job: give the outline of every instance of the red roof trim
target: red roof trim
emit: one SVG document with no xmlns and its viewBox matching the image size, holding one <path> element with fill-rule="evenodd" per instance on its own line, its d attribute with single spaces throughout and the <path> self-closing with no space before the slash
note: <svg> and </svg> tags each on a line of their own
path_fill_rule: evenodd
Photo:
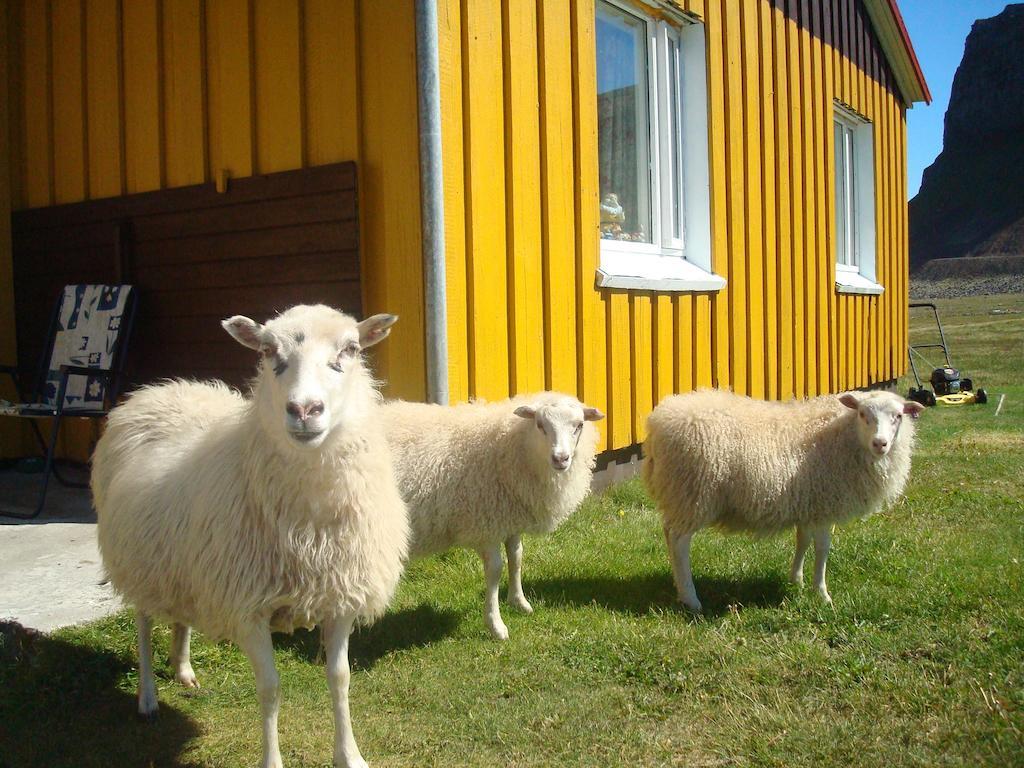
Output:
<svg viewBox="0 0 1024 768">
<path fill-rule="evenodd" d="M 932 96 L 926 81 L 898 6 L 896 0 L 888 0 L 888 4 L 894 19 L 896 22 L 905 48 L 914 70 L 915 75 L 924 94 L 926 104 L 932 103 Z"/>
</svg>

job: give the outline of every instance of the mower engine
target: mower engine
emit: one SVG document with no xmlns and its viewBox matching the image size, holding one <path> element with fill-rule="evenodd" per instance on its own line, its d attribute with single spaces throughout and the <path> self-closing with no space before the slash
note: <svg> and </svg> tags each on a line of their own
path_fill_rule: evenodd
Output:
<svg viewBox="0 0 1024 768">
<path fill-rule="evenodd" d="M 974 388 L 971 379 L 961 379 L 960 373 L 957 369 L 950 367 L 934 369 L 931 375 L 930 382 L 934 391 L 937 396 L 943 396 L 953 394 L 957 394 L 963 391 L 970 391 Z"/>
</svg>

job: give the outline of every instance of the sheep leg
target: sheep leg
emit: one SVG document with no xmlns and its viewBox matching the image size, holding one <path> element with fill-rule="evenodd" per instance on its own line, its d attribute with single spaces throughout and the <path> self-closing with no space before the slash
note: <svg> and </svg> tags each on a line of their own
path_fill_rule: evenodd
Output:
<svg viewBox="0 0 1024 768">
<path fill-rule="evenodd" d="M 698 613 L 702 611 L 702 606 L 695 589 L 690 562 L 690 550 L 693 533 L 679 534 L 666 529 L 665 534 L 675 582 L 679 599 L 688 610 Z"/>
<path fill-rule="evenodd" d="M 530 615 L 534 610 L 524 594 L 521 580 L 523 547 L 520 535 L 514 535 L 505 540 L 505 546 L 507 555 L 509 576 L 508 601 L 512 606 Z"/>
<path fill-rule="evenodd" d="M 499 584 L 503 567 L 503 562 L 500 544 L 478 550 L 483 563 L 486 582 L 484 617 L 485 623 L 494 638 L 503 641 L 509 637 L 508 630 L 501 617 L 499 605 Z"/>
<path fill-rule="evenodd" d="M 798 586 L 802 586 L 803 582 L 803 565 L 806 553 L 812 539 L 811 533 L 806 527 L 798 525 L 796 529 L 796 549 L 790 576 L 790 581 Z"/>
<path fill-rule="evenodd" d="M 187 688 L 199 688 L 200 686 L 190 662 L 190 640 L 191 628 L 187 625 L 175 623 L 172 628 L 172 638 L 170 662 L 175 671 L 175 680 Z"/>
<path fill-rule="evenodd" d="M 814 532 L 815 562 L 814 586 L 821 598 L 828 604 L 832 604 L 832 599 L 827 589 L 825 580 L 826 564 L 830 548 L 831 536 L 831 526 L 826 526 Z"/>
<path fill-rule="evenodd" d="M 138 609 L 136 615 L 136 621 L 138 640 L 139 670 L 138 697 L 138 712 L 140 717 L 149 720 L 155 719 L 158 711 L 158 702 L 153 669 L 152 636 L 152 618 Z"/>
<path fill-rule="evenodd" d="M 277 726 L 279 707 L 279 677 L 275 667 L 273 646 L 269 626 L 265 625 L 253 627 L 236 641 L 249 659 L 254 671 L 257 695 L 260 701 L 264 752 L 263 768 L 282 768 Z"/>
<path fill-rule="evenodd" d="M 348 643 L 355 616 L 343 616 L 323 623 L 322 630 L 326 652 L 326 673 L 333 702 L 335 729 L 334 764 L 338 768 L 367 768 L 367 764 L 361 755 L 353 735 L 350 716 L 348 692 L 349 694 L 350 669 L 348 657 Z"/>
<path fill-rule="evenodd" d="M 678 585 L 678 578 L 677 571 L 673 549 L 673 537 L 667 525 L 663 525 L 663 533 L 669 554 L 669 558 L 674 584 Z"/>
</svg>

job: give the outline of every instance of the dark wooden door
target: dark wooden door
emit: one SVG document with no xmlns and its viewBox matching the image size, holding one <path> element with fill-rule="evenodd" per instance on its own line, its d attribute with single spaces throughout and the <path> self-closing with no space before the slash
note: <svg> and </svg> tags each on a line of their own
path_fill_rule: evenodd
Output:
<svg viewBox="0 0 1024 768">
<path fill-rule="evenodd" d="M 262 321 L 297 303 L 325 303 L 356 315 L 362 314 L 355 163 L 344 163 L 230 181 L 224 194 L 208 184 L 13 213 L 15 293 L 19 362 L 27 371 L 37 366 L 54 302 L 63 284 L 121 282 L 134 284 L 140 290 L 138 315 L 127 358 L 128 380 L 135 385 L 166 377 L 220 378 L 240 387 L 254 371 L 254 354 L 230 339 L 219 324 L 223 318 L 240 313 Z"/>
</svg>

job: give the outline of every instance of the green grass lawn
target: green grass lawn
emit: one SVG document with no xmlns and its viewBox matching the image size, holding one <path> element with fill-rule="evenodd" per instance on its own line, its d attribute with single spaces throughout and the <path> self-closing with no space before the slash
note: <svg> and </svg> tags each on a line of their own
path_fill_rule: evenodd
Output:
<svg viewBox="0 0 1024 768">
<path fill-rule="evenodd" d="M 1024 329 L 1024 296 L 941 301 L 955 364 L 991 393 L 990 405 L 928 410 L 919 423 L 920 444 L 907 497 L 892 510 L 838 530 L 828 568 L 834 609 L 786 583 L 792 537 L 759 540 L 705 531 L 694 542 L 694 571 L 706 614 L 695 618 L 677 610 L 658 515 L 635 480 L 592 499 L 555 535 L 526 542 L 525 585 L 536 611 L 532 617 L 504 611 L 512 638 L 504 644 L 489 640 L 481 618 L 482 573 L 475 555 L 459 550 L 412 565 L 388 616 L 353 637 L 352 705 L 356 734 L 365 757 L 375 766 L 733 766 L 867 766 L 1024 765 Z M 39 638 L 6 639 L 0 649 L 0 766 L 252 766 L 262 753 L 251 669 L 237 648 L 195 638 L 193 662 L 204 689 L 194 695 L 174 685 L 164 664 L 159 668 L 160 721 L 145 725 L 134 718 L 135 667 L 133 618 L 128 614 Z M 282 752 L 287 766 L 327 766 L 331 760 L 331 710 L 314 632 L 277 640 L 277 660 L 283 681 Z M 161 626 L 156 637 L 158 659 L 166 659 L 170 632 Z M 999 418 L 993 416 L 1000 392 L 1008 395 Z"/>
</svg>

